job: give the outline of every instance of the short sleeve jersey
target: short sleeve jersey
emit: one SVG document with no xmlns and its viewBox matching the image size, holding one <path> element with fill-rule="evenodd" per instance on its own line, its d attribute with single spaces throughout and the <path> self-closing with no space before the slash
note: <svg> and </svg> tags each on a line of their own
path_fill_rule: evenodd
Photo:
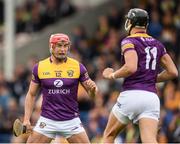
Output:
<svg viewBox="0 0 180 144">
<path fill-rule="evenodd" d="M 41 110 L 41 115 L 47 118 L 54 120 L 60 121 L 69 120 L 79 116 L 79 112 L 77 98 L 77 94 L 79 82 L 83 82 L 89 79 L 89 76 L 86 69 L 83 64 L 80 63 L 74 59 L 68 57 L 66 61 L 60 65 L 56 65 L 52 63 L 51 58 L 48 58 L 39 62 L 39 63 L 34 66 L 32 73 L 32 81 L 40 85 L 42 94 L 43 96 L 43 100 Z"/>
<path fill-rule="evenodd" d="M 166 51 L 163 45 L 157 40 L 145 33 L 138 33 L 131 35 L 122 40 L 121 44 L 121 48 L 124 48 L 122 55 L 129 50 L 134 50 L 137 52 L 138 60 L 138 64 L 137 71 L 133 74 L 126 78 L 125 79 L 123 85 L 123 91 L 128 90 L 144 90 L 156 93 L 156 87 L 155 87 L 157 75 L 160 69 L 160 60 L 163 55 L 166 54 Z M 124 55 L 122 58 L 122 62 L 123 64 L 125 63 L 124 59 Z"/>
</svg>

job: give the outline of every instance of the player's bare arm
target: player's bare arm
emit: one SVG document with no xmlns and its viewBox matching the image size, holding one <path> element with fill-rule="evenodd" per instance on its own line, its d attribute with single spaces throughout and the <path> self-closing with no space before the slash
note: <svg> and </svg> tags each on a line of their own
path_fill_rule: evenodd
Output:
<svg viewBox="0 0 180 144">
<path fill-rule="evenodd" d="M 33 126 L 31 126 L 30 119 L 32 112 L 35 99 L 35 96 L 39 87 L 39 85 L 31 81 L 30 86 L 25 99 L 25 111 L 23 124 L 20 119 L 17 119 L 14 121 L 13 128 L 14 135 L 18 137 L 19 136 L 22 134 L 30 132 L 32 132 Z"/>
<path fill-rule="evenodd" d="M 31 124 L 30 123 L 30 119 L 32 112 L 35 100 L 35 97 L 39 87 L 39 85 L 31 81 L 28 92 L 27 93 L 25 100 L 25 111 L 23 125 L 26 125 L 28 128 Z"/>
<path fill-rule="evenodd" d="M 97 93 L 98 89 L 95 83 L 95 82 L 90 79 L 87 80 L 83 82 L 82 83 L 83 86 L 89 95 L 94 98 Z"/>
<path fill-rule="evenodd" d="M 106 68 L 103 72 L 103 77 L 107 79 L 113 79 L 127 77 L 134 73 L 134 71 L 135 73 L 137 69 L 137 65 L 138 59 L 137 54 L 135 50 L 129 50 L 131 51 L 126 51 L 126 53 L 124 55 L 125 59 L 125 63 L 121 68 L 116 71 L 115 71 L 111 68 Z"/>
<path fill-rule="evenodd" d="M 158 74 L 157 78 L 157 82 L 161 82 L 172 79 L 178 76 L 178 71 L 174 63 L 171 58 L 168 54 L 164 54 L 166 55 L 162 56 L 161 61 L 160 59 L 161 65 L 165 70 L 163 71 L 159 74 Z"/>
</svg>

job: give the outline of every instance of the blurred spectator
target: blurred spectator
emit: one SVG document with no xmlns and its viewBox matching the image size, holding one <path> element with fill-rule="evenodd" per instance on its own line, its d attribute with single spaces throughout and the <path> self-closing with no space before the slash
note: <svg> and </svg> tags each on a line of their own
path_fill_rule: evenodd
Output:
<svg viewBox="0 0 180 144">
<path fill-rule="evenodd" d="M 72 5 L 69 0 L 61 0 L 61 2 L 58 9 L 59 15 L 60 17 L 64 17 L 69 16 L 75 13 L 76 11 L 76 10 L 75 6 Z"/>
<path fill-rule="evenodd" d="M 108 16 L 108 20 L 110 27 L 111 27 L 118 30 L 118 28 L 119 30 L 122 25 L 122 21 L 123 23 L 122 18 L 123 20 L 122 16 L 119 11 L 115 5 L 113 5 L 110 7 L 110 11 Z"/>
<path fill-rule="evenodd" d="M 13 122 L 17 116 L 18 114 L 18 106 L 15 99 L 13 99 L 8 89 L 7 85 L 6 85 L 3 83 L 1 83 L 0 86 L 0 142 L 3 143 L 9 143 L 11 138 L 12 130 L 12 126 Z"/>
<path fill-rule="evenodd" d="M 149 34 L 153 36 L 153 37 L 158 39 L 160 37 L 162 30 L 162 25 L 161 25 L 158 11 L 153 10 L 151 13 L 151 17 L 150 22 L 148 28 L 148 30 Z"/>
<path fill-rule="evenodd" d="M 88 39 L 85 28 L 81 25 L 77 25 L 79 26 L 75 26 L 73 29 L 72 34 L 72 40 L 73 48 L 76 50 L 78 50 L 80 41 L 83 40 L 87 40 Z"/>
<path fill-rule="evenodd" d="M 96 35 L 95 34 L 97 42 L 102 43 L 105 41 L 108 35 L 108 34 L 110 27 L 108 21 L 108 17 L 104 15 L 102 16 L 100 16 L 98 20 L 98 24 L 97 28 Z"/>
<path fill-rule="evenodd" d="M 40 31 L 45 25 L 46 27 L 46 23 L 48 20 L 47 18 L 46 22 L 44 21 L 43 20 L 45 14 L 44 10 L 45 12 L 45 7 L 39 2 L 37 2 L 31 5 L 31 13 L 28 14 L 30 14 L 30 18 L 27 22 L 26 27 L 26 32 L 35 32 Z"/>
<path fill-rule="evenodd" d="M 69 0 L 60 0 L 62 1 L 56 0 L 34 0 L 32 1 L 26 0 L 21 3 L 18 3 L 15 9 L 16 33 L 22 33 L 37 32 L 41 30 L 48 25 L 52 24 L 58 21 L 63 18 L 71 15 L 75 13 L 76 11 L 75 5 L 74 7 Z M 0 16 L 0 26 L 3 22 L 3 10 L 4 8 L 3 1 L 0 1 L 0 11 L 1 9 Z"/>
<path fill-rule="evenodd" d="M 44 21 L 45 25 L 48 25 L 53 23 L 57 21 L 58 19 L 58 11 L 57 7 L 56 0 L 47 0 L 46 9 L 44 16 Z"/>
<path fill-rule="evenodd" d="M 8 84 L 10 88 L 14 98 L 18 101 L 19 101 L 20 97 L 24 95 L 26 92 L 28 88 L 28 84 L 29 82 L 27 80 L 27 76 L 29 75 L 27 75 L 25 67 L 21 65 L 17 65 L 15 69 L 14 78 L 11 82 L 10 80 Z"/>
</svg>

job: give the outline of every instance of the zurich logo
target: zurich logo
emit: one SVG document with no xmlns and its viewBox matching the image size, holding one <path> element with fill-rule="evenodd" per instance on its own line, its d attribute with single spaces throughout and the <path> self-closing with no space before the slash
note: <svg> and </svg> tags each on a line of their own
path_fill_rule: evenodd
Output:
<svg viewBox="0 0 180 144">
<path fill-rule="evenodd" d="M 63 81 L 59 79 L 54 81 L 54 86 L 57 87 L 61 87 L 63 85 Z"/>
</svg>

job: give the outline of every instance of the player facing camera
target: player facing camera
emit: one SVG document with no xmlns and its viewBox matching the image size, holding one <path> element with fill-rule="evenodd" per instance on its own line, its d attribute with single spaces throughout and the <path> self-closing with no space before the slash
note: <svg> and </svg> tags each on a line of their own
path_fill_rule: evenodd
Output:
<svg viewBox="0 0 180 144">
<path fill-rule="evenodd" d="M 54 58 L 55 57 L 58 61 L 63 61 L 67 59 L 67 55 L 68 51 L 70 48 L 71 43 L 69 38 L 66 34 L 58 33 L 56 34 L 54 34 L 50 36 L 49 42 L 50 48 L 50 52 Z"/>
<path fill-rule="evenodd" d="M 90 78 L 87 70 L 85 66 L 81 63 L 75 59 L 68 56 L 68 52 L 71 43 L 69 37 L 65 34 L 60 33 L 56 33 L 51 35 L 49 41 L 49 46 L 51 55 L 45 59 L 41 60 L 35 64 L 32 70 L 32 78 L 30 84 L 29 89 L 26 95 L 25 102 L 24 114 L 24 118 L 23 122 L 17 120 L 14 124 L 14 132 L 16 136 L 26 133 L 26 129 L 34 127 L 32 128 L 26 143 L 50 143 L 54 139 L 59 136 L 63 137 L 70 143 L 90 143 L 90 141 L 83 126 L 79 116 L 80 116 L 77 99 L 78 95 L 78 91 L 79 83 L 81 83 L 87 93 L 93 98 L 97 93 L 97 87 L 94 81 Z M 34 106 L 35 102 L 35 97 L 41 88 L 42 99 L 40 116 L 35 126 L 31 126 L 30 120 Z"/>
</svg>

